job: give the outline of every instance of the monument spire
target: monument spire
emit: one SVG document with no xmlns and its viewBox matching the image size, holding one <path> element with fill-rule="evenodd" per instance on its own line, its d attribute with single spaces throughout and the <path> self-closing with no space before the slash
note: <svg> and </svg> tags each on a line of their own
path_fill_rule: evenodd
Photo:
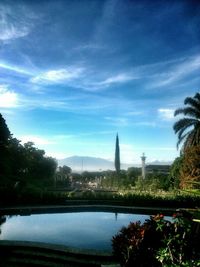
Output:
<svg viewBox="0 0 200 267">
<path fill-rule="evenodd" d="M 141 157 L 142 163 L 142 178 L 145 179 L 146 174 L 146 170 L 145 165 L 146 157 L 144 153 L 143 154 Z"/>
</svg>

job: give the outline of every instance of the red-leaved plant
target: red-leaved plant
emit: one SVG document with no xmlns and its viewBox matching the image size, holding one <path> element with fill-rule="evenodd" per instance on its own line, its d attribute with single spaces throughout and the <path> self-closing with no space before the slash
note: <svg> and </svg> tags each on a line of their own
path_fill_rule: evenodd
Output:
<svg viewBox="0 0 200 267">
<path fill-rule="evenodd" d="M 128 267 L 133 266 L 142 267 L 177 266 L 199 266 L 198 263 L 200 258 L 199 251 L 197 244 L 198 237 L 192 226 L 192 219 L 184 214 L 179 212 L 173 215 L 172 221 L 166 220 L 162 214 L 152 216 L 142 224 L 140 222 L 130 223 L 128 227 L 123 227 L 117 235 L 113 237 L 112 242 L 114 254 L 120 262 L 122 266 Z"/>
</svg>

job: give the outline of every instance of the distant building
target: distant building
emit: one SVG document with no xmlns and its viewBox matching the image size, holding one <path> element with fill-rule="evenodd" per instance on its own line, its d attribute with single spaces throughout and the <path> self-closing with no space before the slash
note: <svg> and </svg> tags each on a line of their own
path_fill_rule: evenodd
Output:
<svg viewBox="0 0 200 267">
<path fill-rule="evenodd" d="M 154 173 L 156 172 L 162 174 L 169 174 L 170 170 L 170 167 L 172 166 L 168 165 L 147 165 L 146 168 L 146 173 Z"/>
</svg>

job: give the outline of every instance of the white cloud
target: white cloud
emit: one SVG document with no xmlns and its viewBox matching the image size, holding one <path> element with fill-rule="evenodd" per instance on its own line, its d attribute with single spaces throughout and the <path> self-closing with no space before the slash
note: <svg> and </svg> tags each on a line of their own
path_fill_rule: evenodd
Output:
<svg viewBox="0 0 200 267">
<path fill-rule="evenodd" d="M 36 76 L 31 79 L 31 82 L 36 83 L 48 84 L 49 83 L 62 83 L 68 81 L 70 81 L 74 79 L 79 78 L 81 74 L 82 74 L 84 69 L 83 68 L 79 68 L 71 67 L 72 68 L 67 68 L 55 70 L 50 70 L 46 72 L 44 72 Z"/>
<path fill-rule="evenodd" d="M 0 85 L 0 107 L 3 108 L 12 108 L 17 107 L 18 101 L 18 97 L 17 93 L 13 92 L 15 91 L 9 90 L 7 85 Z"/>
<path fill-rule="evenodd" d="M 29 135 L 25 135 L 27 136 L 22 136 L 18 138 L 22 141 L 22 143 L 30 142 L 29 141 L 34 143 L 36 145 L 50 145 L 54 144 L 52 145 L 56 144 L 56 142 L 47 138 L 44 138 L 39 136 Z"/>
<path fill-rule="evenodd" d="M 174 109 L 170 109 L 160 108 L 162 109 L 158 109 L 158 112 L 161 118 L 161 119 L 166 120 L 173 120 L 174 118 Z"/>
</svg>

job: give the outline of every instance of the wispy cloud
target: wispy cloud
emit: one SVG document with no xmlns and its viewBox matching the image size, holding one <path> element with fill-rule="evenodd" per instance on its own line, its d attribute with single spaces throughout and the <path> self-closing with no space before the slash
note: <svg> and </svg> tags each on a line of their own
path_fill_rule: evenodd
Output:
<svg viewBox="0 0 200 267">
<path fill-rule="evenodd" d="M 7 41 L 23 37 L 29 34 L 32 28 L 31 23 L 28 22 L 29 18 L 28 20 L 27 10 L 21 7 L 21 8 L 14 6 L 13 8 L 10 6 L 2 4 L 0 4 L 0 40 L 3 41 Z M 18 12 L 15 12 L 17 8 Z"/>
<path fill-rule="evenodd" d="M 171 64 L 173 65 L 169 68 L 160 73 L 160 77 L 159 78 L 159 74 L 156 79 L 152 84 L 153 87 L 160 87 L 167 86 L 173 84 L 178 81 L 182 80 L 190 75 L 195 72 L 199 70 L 200 72 L 200 55 L 196 55 L 196 56 L 188 58 L 176 64 Z"/>
<path fill-rule="evenodd" d="M 31 82 L 36 83 L 46 84 L 53 83 L 61 83 L 70 81 L 74 79 L 80 78 L 84 70 L 83 68 L 77 67 L 79 68 L 73 67 L 70 67 L 61 69 L 54 70 L 50 70 L 46 72 L 41 73 L 38 75 L 32 78 L 31 77 Z"/>
<path fill-rule="evenodd" d="M 3 62 L 0 62 L 0 68 L 3 69 L 15 72 L 17 73 L 26 75 L 31 76 L 33 75 L 33 72 L 26 69 L 22 67 L 18 66 L 11 65 L 7 63 Z"/>
<path fill-rule="evenodd" d="M 135 77 L 129 74 L 125 73 L 120 73 L 122 74 L 118 74 L 114 76 L 112 76 L 96 84 L 98 85 L 102 85 L 109 86 L 110 84 L 117 83 L 124 83 L 134 79 L 137 79 L 137 77 Z"/>
<path fill-rule="evenodd" d="M 121 84 L 125 83 L 130 82 L 134 83 L 136 81 L 141 82 L 145 88 L 154 88 L 161 87 L 169 85 L 174 84 L 178 81 L 182 80 L 200 69 L 200 55 L 196 55 L 188 57 L 183 57 L 155 63 L 151 64 L 141 65 L 137 66 L 124 70 L 116 74 L 111 71 L 105 70 L 105 74 L 101 69 L 101 75 L 103 74 L 104 78 L 100 77 L 97 75 L 86 75 L 82 81 L 79 81 L 79 86 L 89 91 L 95 91 L 107 89 L 117 84 Z"/>
<path fill-rule="evenodd" d="M 141 126 L 150 127 L 154 127 L 159 126 L 155 123 L 157 122 L 151 121 L 140 121 L 138 122 L 134 122 L 133 125 L 136 126 Z"/>
<path fill-rule="evenodd" d="M 172 120 L 174 119 L 174 109 L 163 108 L 159 108 L 161 109 L 158 109 L 158 111 L 160 118 L 164 120 L 169 120 L 167 121 Z"/>
<path fill-rule="evenodd" d="M 10 90 L 8 85 L 0 85 L 0 107 L 3 108 L 13 108 L 17 107 L 18 103 L 18 94 L 11 90 Z"/>
<path fill-rule="evenodd" d="M 145 112 L 141 111 L 131 111 L 126 113 L 127 116 L 132 116 L 130 117 L 135 116 L 133 117 L 141 115 Z"/>
<path fill-rule="evenodd" d="M 111 125 L 121 127 L 129 125 L 129 120 L 127 118 L 123 117 L 118 117 L 114 118 L 116 117 L 111 117 L 107 116 L 106 118 L 105 116 L 105 120 L 107 120 Z"/>
<path fill-rule="evenodd" d="M 93 42 L 92 44 L 92 42 L 90 43 L 83 44 L 81 45 L 76 46 L 78 47 L 72 48 L 76 51 L 83 51 L 81 50 L 86 51 L 84 50 L 95 51 L 105 49 L 106 49 L 106 45 L 105 44 L 103 45 Z"/>
</svg>

